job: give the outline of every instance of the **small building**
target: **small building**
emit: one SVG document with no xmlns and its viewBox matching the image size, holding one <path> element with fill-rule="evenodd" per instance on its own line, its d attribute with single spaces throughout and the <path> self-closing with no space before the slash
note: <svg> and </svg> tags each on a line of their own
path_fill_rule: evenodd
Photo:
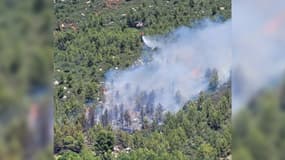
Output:
<svg viewBox="0 0 285 160">
<path fill-rule="evenodd" d="M 76 32 L 78 31 L 78 28 L 77 24 L 76 24 L 72 22 L 62 22 L 58 24 L 57 30 L 58 30 L 62 31 L 67 29 L 71 29 Z"/>
<path fill-rule="evenodd" d="M 144 27 L 144 23 L 140 21 L 139 21 L 135 22 L 135 24 L 136 28 L 140 28 Z"/>
<path fill-rule="evenodd" d="M 128 147 L 123 150 L 127 153 L 128 153 L 132 150 L 130 149 L 132 148 Z"/>
<path fill-rule="evenodd" d="M 59 81 L 55 80 L 54 83 L 54 85 L 59 85 Z"/>
</svg>

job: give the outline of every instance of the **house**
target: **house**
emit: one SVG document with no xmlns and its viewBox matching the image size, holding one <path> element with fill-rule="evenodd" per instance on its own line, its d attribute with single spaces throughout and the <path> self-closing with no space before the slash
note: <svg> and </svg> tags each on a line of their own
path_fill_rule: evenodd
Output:
<svg viewBox="0 0 285 160">
<path fill-rule="evenodd" d="M 132 150 L 130 149 L 132 148 L 128 147 L 123 150 L 127 153 L 128 153 Z"/>
<path fill-rule="evenodd" d="M 76 32 L 78 31 L 78 27 L 75 23 L 71 22 L 62 22 L 58 24 L 57 30 L 58 30 L 62 31 L 67 29 L 71 29 Z"/>
<path fill-rule="evenodd" d="M 54 83 L 54 85 L 58 85 L 59 83 L 59 81 L 55 80 Z"/>
<path fill-rule="evenodd" d="M 139 21 L 135 22 L 135 24 L 136 28 L 140 28 L 144 27 L 144 23 L 140 21 Z"/>
</svg>

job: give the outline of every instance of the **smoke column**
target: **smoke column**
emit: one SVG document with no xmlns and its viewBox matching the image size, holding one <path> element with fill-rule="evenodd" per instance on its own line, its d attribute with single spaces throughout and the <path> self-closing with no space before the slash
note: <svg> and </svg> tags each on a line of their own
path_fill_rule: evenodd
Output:
<svg viewBox="0 0 285 160">
<path fill-rule="evenodd" d="M 190 99 L 199 94 L 199 92 L 207 89 L 209 81 L 205 78 L 205 74 L 208 69 L 217 69 L 219 78 L 220 84 L 225 82 L 229 79 L 231 67 L 231 60 L 232 56 L 231 49 L 231 21 L 219 23 L 208 21 L 203 21 L 200 25 L 192 28 L 186 27 L 181 27 L 164 36 L 146 36 L 142 37 L 145 45 L 152 49 L 145 49 L 146 54 L 139 59 L 130 67 L 124 70 L 111 70 L 105 74 L 106 81 L 105 84 L 105 98 L 104 107 L 109 109 L 117 105 L 123 104 L 126 109 L 131 110 L 135 110 L 136 104 L 138 97 L 145 97 L 146 101 L 152 101 L 154 106 L 161 104 L 166 111 L 176 111 L 184 105 Z M 149 98 L 151 94 L 153 98 Z"/>
<path fill-rule="evenodd" d="M 254 96 L 263 88 L 270 87 L 280 80 L 285 70 L 285 56 L 284 52 L 285 38 L 285 13 L 284 8 L 285 2 L 281 0 L 271 1 L 266 0 L 260 1 L 249 1 L 243 0 L 237 1 L 233 1 L 233 75 L 232 82 L 233 84 L 232 105 L 234 113 L 247 103 Z"/>
</svg>

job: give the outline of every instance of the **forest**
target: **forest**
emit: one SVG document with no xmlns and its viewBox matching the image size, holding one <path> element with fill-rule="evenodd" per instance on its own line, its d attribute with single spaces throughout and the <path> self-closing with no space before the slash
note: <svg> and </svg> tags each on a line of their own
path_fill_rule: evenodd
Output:
<svg viewBox="0 0 285 160">
<path fill-rule="evenodd" d="M 82 159 L 83 156 L 87 159 L 174 159 L 215 159 L 228 157 L 231 153 L 231 136 L 232 138 L 231 121 L 230 84 L 226 84 L 213 93 L 200 93 L 199 98 L 195 101 L 191 101 L 178 112 L 174 114 L 170 113 L 166 113 L 163 120 L 163 126 L 156 123 L 149 123 L 145 124 L 143 129 L 130 134 L 127 132 L 119 130 L 114 130 L 110 127 L 105 127 L 98 125 L 88 129 L 85 133 L 77 132 L 85 129 L 83 129 L 80 123 L 72 127 L 67 124 L 61 131 L 55 130 L 56 135 L 55 140 L 55 149 L 63 155 L 58 159 Z"/>
<path fill-rule="evenodd" d="M 284 138 L 285 128 L 284 124 L 285 116 L 285 103 L 284 99 L 285 95 L 285 86 L 284 75 L 281 82 L 274 86 L 268 87 L 262 90 L 254 97 L 250 101 L 245 107 L 238 112 L 233 115 L 233 128 L 232 141 L 233 159 L 241 159 L 248 160 L 259 159 L 263 160 L 268 159 L 284 159 L 285 157 L 284 153 L 285 143 Z"/>
<path fill-rule="evenodd" d="M 201 92 L 197 99 L 190 101 L 176 113 L 167 113 L 161 117 L 159 109 L 153 114 L 158 118 L 146 123 L 142 117 L 143 126 L 140 130 L 131 132 L 113 129 L 105 119 L 102 124 L 95 124 L 86 118 L 91 111 L 96 109 L 98 103 L 104 101 L 104 74 L 111 68 L 123 69 L 128 67 L 140 57 L 143 45 L 142 36 L 147 35 L 167 34 L 175 28 L 183 25 L 189 27 L 206 18 L 218 21 L 225 21 L 231 17 L 231 1 L 227 0 L 147 0 L 91 0 L 87 1 L 75 0 L 54 0 L 54 10 L 56 17 L 56 25 L 53 32 L 54 40 L 54 74 L 53 78 L 55 107 L 54 122 L 54 152 L 56 159 L 84 159 L 88 160 L 97 159 L 125 159 L 199 159 L 212 160 L 228 157 L 231 153 L 231 99 L 230 95 L 231 87 L 229 83 L 219 87 L 214 87 L 218 77 L 214 77 L 209 83 L 211 91 Z M 127 124 L 129 115 L 124 113 L 124 120 Z"/>
</svg>

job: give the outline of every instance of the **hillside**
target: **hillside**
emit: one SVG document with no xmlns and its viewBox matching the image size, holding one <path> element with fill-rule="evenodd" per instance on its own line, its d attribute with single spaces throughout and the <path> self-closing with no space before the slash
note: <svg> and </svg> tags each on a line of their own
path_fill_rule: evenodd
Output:
<svg viewBox="0 0 285 160">
<path fill-rule="evenodd" d="M 159 0 L 148 0 L 142 1 L 138 0 L 114 1 L 93 0 L 87 1 L 73 0 L 57 1 L 54 4 L 55 13 L 57 18 L 57 25 L 54 29 L 54 80 L 55 94 L 54 98 L 56 108 L 54 130 L 55 135 L 54 154 L 63 156 L 59 159 L 67 159 L 71 156 L 75 159 L 112 159 L 111 157 L 116 155 L 118 159 L 148 159 L 169 159 L 170 156 L 174 159 L 216 159 L 220 157 L 226 157 L 230 152 L 230 109 L 229 88 L 218 90 L 214 96 L 200 94 L 199 101 L 195 101 L 188 104 L 175 114 L 167 113 L 164 117 L 163 124 L 151 123 L 146 123 L 142 130 L 132 134 L 113 130 L 108 126 L 95 125 L 87 118 L 90 112 L 89 108 L 96 109 L 97 104 L 104 102 L 104 89 L 105 74 L 109 69 L 114 68 L 119 70 L 127 68 L 135 62 L 141 55 L 143 47 L 142 35 L 151 35 L 166 34 L 182 25 L 191 27 L 204 18 L 208 18 L 218 21 L 225 21 L 231 17 L 231 2 L 227 0 L 171 0 L 167 1 Z M 115 147 L 119 148 L 118 154 L 116 151 Z"/>
<path fill-rule="evenodd" d="M 228 157 L 231 153 L 231 119 L 230 86 L 226 85 L 214 92 L 208 93 L 201 93 L 197 100 L 189 102 L 180 111 L 175 114 L 167 113 L 164 119 L 164 124 L 158 126 L 156 123 L 146 124 L 144 129 L 130 134 L 126 132 L 109 128 L 104 128 L 99 125 L 89 129 L 86 134 L 86 141 L 84 141 L 82 136 L 81 142 L 75 138 L 70 136 L 63 138 L 63 145 L 65 144 L 65 148 L 61 151 L 62 157 L 58 159 L 64 159 L 70 157 L 73 159 L 82 159 L 82 157 L 88 157 L 87 159 L 139 159 L 178 159 L 182 160 L 191 159 L 216 159 Z M 65 134 L 72 134 L 72 131 L 69 131 L 66 127 Z M 57 144 L 55 147 L 63 147 Z M 94 154 L 98 155 L 95 158 Z"/>
<path fill-rule="evenodd" d="M 262 89 L 256 95 L 252 97 L 249 103 L 238 111 L 235 112 L 233 116 L 233 159 L 242 159 L 246 160 L 253 159 L 285 159 L 284 153 L 285 141 L 284 142 L 285 124 L 284 126 L 285 114 L 284 109 L 285 85 L 284 76 L 280 82 L 275 86 Z"/>
</svg>

